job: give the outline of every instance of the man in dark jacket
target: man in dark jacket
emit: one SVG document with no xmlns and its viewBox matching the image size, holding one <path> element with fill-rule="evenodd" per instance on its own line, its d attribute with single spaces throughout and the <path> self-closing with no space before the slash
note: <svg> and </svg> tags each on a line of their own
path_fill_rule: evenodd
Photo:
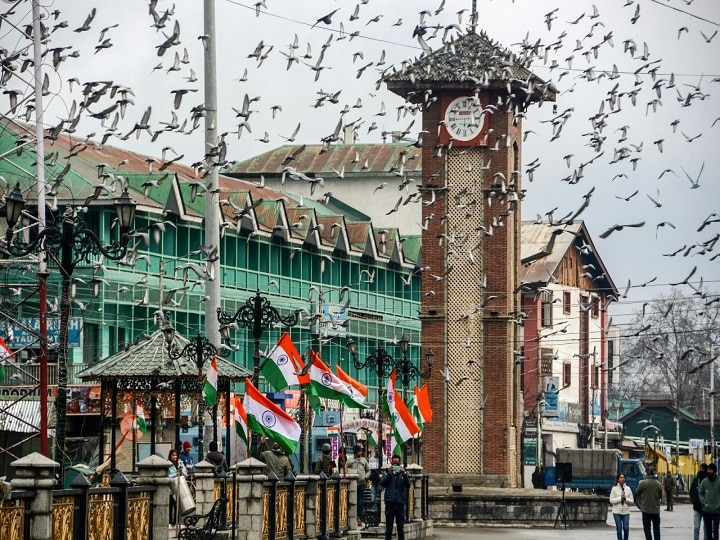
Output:
<svg viewBox="0 0 720 540">
<path fill-rule="evenodd" d="M 703 519 L 702 505 L 700 501 L 698 491 L 700 482 L 707 477 L 707 464 L 701 463 L 696 477 L 692 480 L 690 488 L 690 499 L 693 506 L 694 514 L 694 540 L 700 540 L 700 530 Z M 706 538 L 704 534 L 702 538 Z"/>
<path fill-rule="evenodd" d="M 328 443 L 324 443 L 321 448 L 322 454 L 315 464 L 314 469 L 314 474 L 318 475 L 322 472 L 329 477 L 337 466 L 335 461 L 331 458 L 331 445 Z"/>
<path fill-rule="evenodd" d="M 717 465 L 714 463 L 709 463 L 707 471 L 707 477 L 700 482 L 698 490 L 699 499 L 702 505 L 704 525 L 707 540 L 718 540 L 718 533 L 720 521 L 720 481 L 717 474 Z"/>
<path fill-rule="evenodd" d="M 647 478 L 641 481 L 636 489 L 635 495 L 636 503 L 639 507 L 642 513 L 642 521 L 646 540 L 660 540 L 660 508 L 663 488 L 661 484 L 657 479 L 655 471 L 651 466 L 647 471 Z"/>
<path fill-rule="evenodd" d="M 666 511 L 673 511 L 674 507 L 673 500 L 674 492 L 676 488 L 676 482 L 674 476 L 668 471 L 664 479 L 663 484 L 666 496 Z"/>
<path fill-rule="evenodd" d="M 392 536 L 393 522 L 397 524 L 398 540 L 404 540 L 404 529 L 405 513 L 406 493 L 410 486 L 409 477 L 402 466 L 400 456 L 393 455 L 391 465 L 381 479 L 380 484 L 384 489 L 385 513 L 386 525 L 385 540 L 391 540 Z"/>
</svg>

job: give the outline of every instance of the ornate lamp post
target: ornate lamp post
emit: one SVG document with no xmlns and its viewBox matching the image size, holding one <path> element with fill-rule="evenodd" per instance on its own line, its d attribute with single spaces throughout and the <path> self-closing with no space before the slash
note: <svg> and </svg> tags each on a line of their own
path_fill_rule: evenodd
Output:
<svg viewBox="0 0 720 540">
<path fill-rule="evenodd" d="M 382 391 L 381 387 L 383 378 L 388 377 L 396 366 L 394 359 L 387 352 L 384 348 L 379 348 L 364 360 L 360 360 L 357 356 L 356 345 L 355 341 L 351 337 L 347 341 L 346 346 L 352 357 L 355 368 L 359 370 L 366 368 L 372 369 L 377 375 L 378 379 L 378 399 L 377 403 L 378 417 L 378 445 L 380 449 L 380 454 L 378 460 L 378 469 L 382 468 L 384 451 L 383 444 L 382 405 Z"/>
<path fill-rule="evenodd" d="M 399 344 L 403 355 L 402 360 L 396 362 L 395 366 L 403 384 L 403 398 L 407 404 L 407 391 L 412 380 L 416 378 L 424 379 L 428 379 L 431 375 L 434 358 L 434 353 L 431 349 L 427 349 L 425 355 L 426 363 L 427 367 L 425 371 L 421 371 L 417 366 L 408 359 L 407 354 L 409 347 L 409 340 L 404 334 L 399 341 Z M 415 444 L 415 437 L 410 442 L 414 456 Z M 407 454 L 403 451 L 403 459 L 405 460 Z"/>
<path fill-rule="evenodd" d="M 163 329 L 168 355 L 171 359 L 176 360 L 183 357 L 195 362 L 198 372 L 198 460 L 203 459 L 204 453 L 204 400 L 202 394 L 203 377 L 202 372 L 206 360 L 210 360 L 217 355 L 217 348 L 205 337 L 199 334 L 192 341 L 187 343 L 181 350 L 177 345 L 174 339 L 174 328 L 168 323 Z"/>
<path fill-rule="evenodd" d="M 271 306 L 268 298 L 261 296 L 259 289 L 255 296 L 247 300 L 245 304 L 238 309 L 234 315 L 229 315 L 218 307 L 217 316 L 221 326 L 220 330 L 223 340 L 230 340 L 229 327 L 234 324 L 247 329 L 251 329 L 254 342 L 252 383 L 256 387 L 258 386 L 260 367 L 260 341 L 265 330 L 278 325 L 289 327 L 295 326 L 299 320 L 299 312 L 295 311 L 283 317 L 277 309 Z M 250 451 L 253 456 L 257 448 L 257 434 L 253 432 Z"/>
<path fill-rule="evenodd" d="M 223 339 L 229 339 L 229 325 L 236 324 L 244 328 L 251 329 L 254 341 L 253 366 L 253 375 L 252 379 L 253 385 L 258 386 L 260 366 L 260 341 L 265 330 L 273 327 L 278 324 L 287 327 L 295 326 L 300 318 L 297 311 L 293 312 L 286 316 L 282 316 L 276 308 L 272 307 L 268 299 L 260 295 L 260 291 L 257 291 L 255 297 L 248 299 L 245 304 L 238 309 L 234 315 L 230 315 L 218 308 L 217 314 L 219 323 L 222 325 L 221 332 Z"/>
<path fill-rule="evenodd" d="M 67 461 L 67 455 L 65 446 L 67 391 L 68 323 L 71 309 L 70 294 L 71 277 L 77 264 L 81 262 L 89 262 L 91 256 L 102 254 L 105 258 L 116 261 L 122 259 L 126 254 L 130 236 L 129 231 L 134 219 L 136 204 L 130 197 L 126 189 L 114 204 L 120 228 L 120 240 L 104 246 L 97 235 L 87 227 L 86 223 L 77 216 L 73 208 L 68 207 L 60 219 L 56 219 L 50 222 L 27 244 L 18 237 L 14 237 L 14 228 L 18 222 L 26 203 L 18 183 L 6 200 L 6 217 L 8 228 L 5 239 L 5 248 L 11 256 L 22 256 L 39 251 L 48 251 L 57 263 L 62 277 L 58 359 L 58 391 L 56 401 L 57 418 L 55 460 L 61 463 L 61 482 L 63 482 Z M 41 399 L 46 399 L 47 391 L 47 358 L 41 358 Z M 47 433 L 47 408 L 41 402 L 41 433 Z M 41 306 L 41 311 L 45 310 L 45 306 Z"/>
<path fill-rule="evenodd" d="M 399 341 L 400 346 L 403 356 L 401 361 L 396 362 L 396 367 L 404 388 L 404 392 L 403 399 L 407 398 L 405 394 L 410 384 L 411 380 L 415 378 L 428 379 L 431 375 L 434 358 L 434 353 L 431 348 L 426 350 L 425 357 L 427 368 L 425 371 L 421 371 L 417 366 L 408 359 L 407 354 L 409 347 L 409 341 L 404 334 Z"/>
</svg>

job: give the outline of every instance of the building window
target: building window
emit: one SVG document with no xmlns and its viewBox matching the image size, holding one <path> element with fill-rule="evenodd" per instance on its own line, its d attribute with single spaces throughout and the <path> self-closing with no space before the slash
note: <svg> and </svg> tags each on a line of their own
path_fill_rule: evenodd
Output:
<svg viewBox="0 0 720 540">
<path fill-rule="evenodd" d="M 591 388 L 596 389 L 599 387 L 599 366 L 595 365 L 592 366 L 591 379 Z"/>
<path fill-rule="evenodd" d="M 541 307 L 542 325 L 544 327 L 553 327 L 552 307 L 553 309 L 553 295 L 552 291 L 542 291 Z"/>
<path fill-rule="evenodd" d="M 593 296 L 591 299 L 592 304 L 591 307 L 591 315 L 594 319 L 599 317 L 599 307 L 600 301 L 599 297 Z"/>
<path fill-rule="evenodd" d="M 614 341 L 608 339 L 607 344 L 607 361 L 606 361 L 608 377 L 608 385 L 613 385 L 614 364 Z"/>
<path fill-rule="evenodd" d="M 571 295 L 570 291 L 564 291 L 563 294 L 563 313 L 566 314 L 570 314 L 571 312 Z"/>
<path fill-rule="evenodd" d="M 566 387 L 570 386 L 571 382 L 571 374 L 572 376 L 571 368 L 571 364 L 569 363 L 564 363 L 563 366 L 563 382 L 562 387 Z"/>
<path fill-rule="evenodd" d="M 541 348 L 541 353 L 540 376 L 552 376 L 553 348 Z"/>
</svg>

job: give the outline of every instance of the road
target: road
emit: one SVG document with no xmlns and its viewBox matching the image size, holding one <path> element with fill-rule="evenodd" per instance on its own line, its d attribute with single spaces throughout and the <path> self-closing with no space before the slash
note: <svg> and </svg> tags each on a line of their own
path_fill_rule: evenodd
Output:
<svg viewBox="0 0 720 540">
<path fill-rule="evenodd" d="M 610 539 L 615 538 L 614 521 L 610 512 L 605 526 L 585 527 L 573 528 L 571 522 L 568 529 L 564 530 L 559 526 L 555 528 L 536 528 L 532 529 L 507 527 L 488 528 L 484 527 L 467 527 L 463 526 L 443 527 L 435 526 L 433 534 L 430 538 L 437 540 L 466 540 L 478 538 L 512 538 L 512 540 L 535 540 L 550 539 L 557 540 L 558 534 L 562 531 L 562 540 L 586 540 L 593 536 Z M 688 504 L 676 504 L 673 512 L 661 511 L 661 534 L 662 540 L 685 540 L 692 538 L 693 516 L 692 506 Z M 636 509 L 632 509 L 630 521 L 630 538 L 643 538 L 642 522 L 641 513 Z M 512 535 L 508 536 L 508 530 L 512 530 Z"/>
</svg>

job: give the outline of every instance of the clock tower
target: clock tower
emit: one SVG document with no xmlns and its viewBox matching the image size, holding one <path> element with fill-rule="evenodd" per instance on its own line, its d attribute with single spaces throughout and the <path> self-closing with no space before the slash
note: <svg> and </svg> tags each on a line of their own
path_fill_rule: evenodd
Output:
<svg viewBox="0 0 720 540">
<path fill-rule="evenodd" d="M 447 475 L 448 482 L 456 480 L 472 481 L 483 485 L 514 486 L 521 485 L 521 423 L 519 366 L 515 352 L 521 345 L 518 275 L 520 256 L 521 201 L 523 197 L 521 165 L 522 121 L 529 104 L 555 100 L 555 88 L 536 77 L 520 60 L 482 33 L 470 32 L 384 78 L 390 90 L 421 106 L 425 133 L 422 149 L 423 232 L 421 318 L 423 347 L 435 351 L 436 366 L 428 383 L 434 421 L 424 426 L 422 464 L 430 473 Z"/>
</svg>

